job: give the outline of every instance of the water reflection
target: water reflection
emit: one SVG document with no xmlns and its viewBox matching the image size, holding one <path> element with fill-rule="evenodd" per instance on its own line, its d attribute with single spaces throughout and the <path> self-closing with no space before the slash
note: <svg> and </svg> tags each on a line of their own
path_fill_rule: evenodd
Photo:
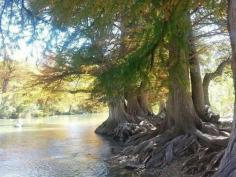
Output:
<svg viewBox="0 0 236 177">
<path fill-rule="evenodd" d="M 109 165 L 104 160 L 111 155 L 110 151 L 113 144 L 94 133 L 95 128 L 106 118 L 106 115 L 100 114 L 89 115 L 78 118 L 79 117 L 67 117 L 61 118 L 57 117 L 38 120 L 24 120 L 23 127 L 18 129 L 13 127 L 15 121 L 7 120 L 0 120 L 0 171 L 1 177 L 100 177 L 111 176 L 115 177 L 122 176 L 137 176 L 124 170 L 110 168 Z"/>
</svg>

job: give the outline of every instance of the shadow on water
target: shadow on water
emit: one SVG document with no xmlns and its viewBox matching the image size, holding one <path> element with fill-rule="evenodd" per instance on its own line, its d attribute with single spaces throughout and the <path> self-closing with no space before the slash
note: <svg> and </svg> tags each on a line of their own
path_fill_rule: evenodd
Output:
<svg viewBox="0 0 236 177">
<path fill-rule="evenodd" d="M 119 177 L 121 176 L 132 177 L 138 176 L 132 172 L 116 167 L 112 167 L 107 161 L 112 155 L 112 149 L 119 146 L 115 143 L 94 133 L 95 128 L 104 120 L 102 117 L 106 118 L 106 115 L 102 115 L 92 115 L 81 117 L 76 117 L 52 118 L 37 120 L 24 120 L 23 128 L 13 128 L 14 121 L 8 120 L 0 120 L 0 171 L 1 177 L 107 177 Z"/>
</svg>

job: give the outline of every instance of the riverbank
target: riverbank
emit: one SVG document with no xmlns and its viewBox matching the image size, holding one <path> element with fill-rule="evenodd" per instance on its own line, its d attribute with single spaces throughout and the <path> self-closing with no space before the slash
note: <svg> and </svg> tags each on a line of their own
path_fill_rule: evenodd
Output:
<svg viewBox="0 0 236 177">
<path fill-rule="evenodd" d="M 206 177 L 211 176 L 215 171 L 210 169 L 216 169 L 223 154 L 222 147 L 219 146 L 211 147 L 204 145 L 204 141 L 199 140 L 196 136 L 189 134 L 175 136 L 173 139 L 165 144 L 162 143 L 164 136 L 169 136 L 166 134 L 159 134 L 156 130 L 152 131 L 144 128 L 147 125 L 141 126 L 137 125 L 131 124 L 119 125 L 119 131 L 115 130 L 114 133 L 119 132 L 120 137 L 124 137 L 123 133 L 131 136 L 123 142 L 124 143 L 119 152 L 110 159 L 114 166 L 118 166 L 121 168 L 128 169 L 134 172 L 139 176 L 144 177 L 192 177 L 197 177 L 202 176 Z M 215 126 L 224 133 L 229 135 L 231 129 L 232 119 L 226 118 L 222 118 Z M 213 126 L 213 124 L 208 123 L 204 123 L 204 126 Z M 115 135 L 117 139 L 117 134 L 115 134 Z"/>
</svg>

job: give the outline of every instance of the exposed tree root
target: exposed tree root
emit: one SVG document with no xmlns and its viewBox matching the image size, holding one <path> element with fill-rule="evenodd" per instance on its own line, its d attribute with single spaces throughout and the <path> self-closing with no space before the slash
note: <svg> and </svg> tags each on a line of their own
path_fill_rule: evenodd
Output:
<svg viewBox="0 0 236 177">
<path fill-rule="evenodd" d="M 120 124 L 127 123 L 134 123 L 139 122 L 134 117 L 128 114 L 127 113 L 125 109 L 125 103 L 123 98 L 121 97 L 113 97 L 115 98 L 111 98 L 108 103 L 109 111 L 109 115 L 108 119 L 101 124 L 95 131 L 96 133 L 108 136 L 114 136 L 115 132 L 115 130 Z"/>
<path fill-rule="evenodd" d="M 177 134 L 174 129 L 170 129 L 160 134 L 157 130 L 151 131 L 147 129 L 144 131 L 138 131 L 131 136 L 126 142 L 127 147 L 117 156 L 115 157 L 115 161 L 122 165 L 126 168 L 131 169 L 147 169 L 162 168 L 168 165 L 173 161 L 184 156 L 189 156 L 188 160 L 183 164 L 183 171 L 188 174 L 198 174 L 201 176 L 206 177 L 210 176 L 215 172 L 221 158 L 223 154 L 223 148 L 227 145 L 228 139 L 228 135 L 222 135 L 221 131 L 217 129 L 217 127 L 212 124 L 208 123 L 204 123 L 202 127 L 202 131 L 197 130 L 192 133 L 186 134 Z"/>
<path fill-rule="evenodd" d="M 229 137 L 227 136 L 220 136 L 222 135 L 217 136 L 208 134 L 206 134 L 198 130 L 197 129 L 194 133 L 200 140 L 201 142 L 202 140 L 204 144 L 205 144 L 213 149 L 217 149 L 226 147 L 229 140 Z"/>
<path fill-rule="evenodd" d="M 108 136 L 113 136 L 114 132 L 114 129 L 119 123 L 115 121 L 112 121 L 108 119 L 107 120 L 103 122 L 100 126 L 96 128 L 95 133 Z"/>
<path fill-rule="evenodd" d="M 231 133 L 232 129 L 232 122 L 230 121 L 220 121 L 219 125 L 218 126 L 220 131 L 225 131 L 226 132 Z"/>
<path fill-rule="evenodd" d="M 205 104 L 204 113 L 204 121 L 214 123 L 218 123 L 220 118 L 220 116 L 219 115 L 214 113 L 211 109 L 210 106 L 206 105 Z"/>
<path fill-rule="evenodd" d="M 202 122 L 201 126 L 201 130 L 204 134 L 205 133 L 212 135 L 219 136 L 220 135 L 220 131 L 216 125 L 212 123 L 208 122 Z"/>
<path fill-rule="evenodd" d="M 134 118 L 133 117 L 128 115 L 129 114 L 124 114 L 123 116 L 115 119 L 114 118 L 110 118 L 110 117 L 105 121 L 98 127 L 97 128 L 95 131 L 95 133 L 103 135 L 108 136 L 114 137 L 115 136 L 117 127 L 121 126 L 119 125 L 123 125 L 130 124 L 132 126 L 134 125 L 130 122 L 136 122 Z"/>
<path fill-rule="evenodd" d="M 106 136 L 110 136 L 117 140 L 122 142 L 126 142 L 126 145 L 134 144 L 138 144 L 141 141 L 149 139 L 155 136 L 162 131 L 163 131 L 166 123 L 166 120 L 162 117 L 158 115 L 149 115 L 145 117 L 138 116 L 134 117 L 128 114 L 124 113 L 122 116 L 120 115 L 115 114 L 116 118 L 110 117 L 98 127 L 95 131 L 96 133 L 101 134 Z M 122 117 L 117 117 L 120 116 Z"/>
<path fill-rule="evenodd" d="M 148 169 L 152 168 L 163 167 L 170 164 L 173 160 L 185 155 L 188 155 L 193 153 L 197 150 L 199 145 L 197 141 L 195 136 L 189 134 L 177 136 L 173 131 L 168 131 L 163 134 L 150 139 L 143 142 L 138 145 L 134 146 L 129 146 L 123 150 L 121 154 L 117 158 L 118 162 L 124 166 L 124 167 L 129 169 L 144 168 Z"/>
<path fill-rule="evenodd" d="M 126 146 L 135 145 L 140 144 L 142 142 L 150 139 L 157 136 L 159 133 L 159 131 L 157 130 L 152 130 L 148 132 L 142 132 L 138 134 L 136 134 L 130 137 L 125 143 Z"/>
<path fill-rule="evenodd" d="M 183 167 L 184 173 L 189 174 L 198 174 L 198 176 L 204 177 L 208 177 L 213 175 L 217 168 L 219 164 L 219 162 L 223 155 L 224 150 L 218 151 L 213 151 L 210 149 L 206 147 L 202 148 L 200 148 L 198 152 L 194 154 L 184 163 Z"/>
<path fill-rule="evenodd" d="M 197 142 L 194 137 L 195 136 L 187 135 L 180 135 L 166 143 L 166 144 L 159 149 L 154 149 L 149 160 L 146 164 L 146 167 L 149 168 L 163 167 L 167 165 L 173 161 L 171 160 L 173 160 L 184 155 L 186 155 L 190 153 L 193 153 L 197 146 Z"/>
<path fill-rule="evenodd" d="M 201 122 L 199 129 L 194 129 L 181 134 L 177 129 L 173 128 L 166 129 L 168 125 L 165 111 L 164 113 L 155 116 L 151 115 L 144 117 L 137 116 L 133 117 L 127 114 L 123 114 L 121 118 L 111 119 L 108 118 L 96 131 L 98 133 L 108 135 L 107 132 L 117 140 L 124 142 L 125 147 L 123 151 L 112 159 L 114 163 L 117 163 L 128 169 L 143 169 L 144 172 L 150 169 L 155 169 L 162 168 L 172 163 L 172 161 L 177 160 L 183 157 L 187 157 L 187 161 L 183 165 L 183 170 L 186 174 L 190 174 L 205 177 L 211 176 L 216 170 L 223 153 L 222 149 L 227 145 L 229 138 L 229 134 L 228 127 L 218 126 L 221 124 L 211 121 L 205 122 Z M 111 120 L 119 120 L 118 122 L 110 121 Z M 112 114 L 117 116 L 122 114 Z"/>
<path fill-rule="evenodd" d="M 236 161 L 235 157 L 231 157 L 232 159 L 232 160 L 226 163 L 224 170 L 221 171 L 216 173 L 214 176 L 215 177 L 235 177 L 236 175 L 236 165 L 235 161 Z"/>
<path fill-rule="evenodd" d="M 139 123 L 140 124 L 134 123 L 122 123 L 117 126 L 114 130 L 114 134 L 113 137 L 118 140 L 124 142 L 128 140 L 129 138 L 134 136 L 137 135 L 141 136 L 145 134 L 149 137 L 150 133 L 151 132 L 156 130 L 156 127 L 152 125 L 149 121 L 145 120 L 144 120 Z M 141 139 L 140 137 L 139 139 Z"/>
</svg>

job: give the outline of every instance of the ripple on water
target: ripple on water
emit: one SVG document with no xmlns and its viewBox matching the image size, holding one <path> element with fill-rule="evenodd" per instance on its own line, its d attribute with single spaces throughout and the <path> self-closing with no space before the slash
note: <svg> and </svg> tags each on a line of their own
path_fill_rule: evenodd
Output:
<svg viewBox="0 0 236 177">
<path fill-rule="evenodd" d="M 3 124 L 5 128 L 0 130 L 0 176 L 3 177 L 108 177 L 118 177 L 122 176 L 129 177 L 136 177 L 137 175 L 123 169 L 116 168 L 112 168 L 103 160 L 110 156 L 111 146 L 113 146 L 110 142 L 95 134 L 94 129 L 103 121 L 96 118 L 101 116 L 96 115 L 93 119 L 91 115 L 87 120 L 85 116 L 83 119 L 72 117 L 74 118 L 62 119 L 59 120 L 60 124 L 57 124 L 58 119 L 46 119 L 38 121 L 39 120 L 31 120 L 29 124 L 21 129 L 22 130 L 15 129 L 11 126 L 5 126 L 7 123 L 5 119 Z M 10 120 L 9 124 L 13 122 Z M 0 127 L 1 125 L 1 119 L 0 121 Z"/>
</svg>

